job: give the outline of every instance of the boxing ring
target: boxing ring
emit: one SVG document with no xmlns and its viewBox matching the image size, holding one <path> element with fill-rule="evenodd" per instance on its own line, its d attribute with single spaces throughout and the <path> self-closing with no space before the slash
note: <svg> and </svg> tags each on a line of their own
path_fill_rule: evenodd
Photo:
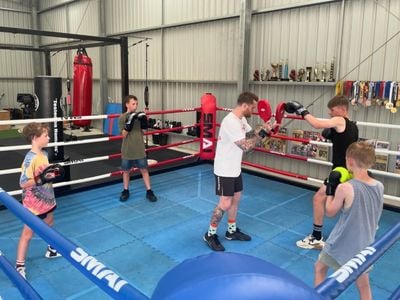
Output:
<svg viewBox="0 0 400 300">
<path fill-rule="evenodd" d="M 298 299 L 308 299 L 313 298 L 330 299 L 338 296 L 360 274 L 372 264 L 400 238 L 400 226 L 398 222 L 394 227 L 343 267 L 343 271 L 337 272 L 314 290 L 292 275 L 278 267 L 257 258 L 243 254 L 228 253 L 203 255 L 185 260 L 170 271 L 160 280 L 153 294 L 152 299 L 163 299 L 168 295 L 172 299 L 194 299 L 208 288 L 211 282 L 221 282 L 221 287 L 225 282 L 223 278 L 236 278 L 237 282 L 243 284 L 249 282 L 254 284 L 249 286 L 252 291 L 251 296 L 255 299 L 268 299 L 265 294 L 271 294 L 271 286 L 281 286 L 272 294 L 270 299 L 285 299 L 290 296 L 289 287 L 304 291 L 303 297 L 297 292 Z M 45 241 L 52 244 L 75 268 L 110 296 L 116 299 L 149 299 L 146 295 L 94 256 L 90 255 L 89 251 L 77 245 L 24 210 L 21 206 L 12 196 L 21 194 L 19 190 L 7 191 L 0 190 L 0 200 L 11 212 L 28 225 Z M 210 106 L 206 108 L 204 102 L 200 108 L 153 112 L 147 115 L 194 112 L 202 111 L 200 123 L 176 128 L 147 131 L 147 135 L 161 133 L 200 126 L 200 136 L 183 142 L 148 148 L 148 152 L 160 150 L 192 143 L 200 143 L 198 153 L 183 156 L 179 158 L 157 162 L 148 167 L 152 168 L 188 160 L 211 160 L 215 149 L 216 117 L 216 110 L 230 111 L 229 109 L 217 108 L 215 102 Z M 17 274 L 1 252 L 0 259 L 1 267 L 7 275 L 21 291 L 21 293 L 32 299 L 40 299 L 40 297 L 29 284 Z M 323 181 L 302 175 L 275 169 L 244 161 L 244 165 L 264 171 L 315 182 Z M 88 178 L 82 178 L 66 182 L 54 183 L 55 187 L 95 181 L 104 178 L 121 176 L 121 171 L 116 171 Z M 67 147 L 73 144 L 102 142 L 107 141 L 112 142 L 122 138 L 119 136 L 108 137 L 66 142 L 49 143 L 49 147 L 57 145 Z M 93 157 L 77 161 L 62 162 L 62 164 L 70 166 L 98 161 L 120 158 L 119 152 L 105 156 Z M 230 261 L 238 262 L 238 267 L 218 271 L 210 267 L 201 269 L 201 266 L 210 265 L 217 266 L 223 260 L 219 255 L 227 255 Z M 0 147 L 0 152 L 30 149 L 30 144 L 16 147 Z M 328 163 L 293 155 L 284 155 L 290 159 L 306 160 L 312 163 Z M 120 115 L 84 116 L 78 118 L 96 119 L 115 118 Z M 241 294 L 230 289 L 229 297 L 235 299 L 243 299 L 246 294 Z M 19 167 L 0 171 L 0 176 L 20 172 Z M 64 121 L 68 118 L 51 118 L 37 120 L 43 122 Z M 257 147 L 256 151 L 263 152 L 273 155 L 283 155 Z M 399 296 L 399 290 L 392 291 L 392 298 L 396 300 Z M 313 141 L 288 137 L 283 138 L 312 143 Z M 221 292 L 214 288 L 210 290 L 210 297 Z M 19 124 L 31 122 L 33 120 L 18 120 Z M 350 273 L 346 280 L 342 280 L 345 273 Z M 185 276 L 190 270 L 194 276 Z M 197 286 L 195 282 L 202 282 Z M 256 275 L 250 275 L 256 271 Z"/>
</svg>

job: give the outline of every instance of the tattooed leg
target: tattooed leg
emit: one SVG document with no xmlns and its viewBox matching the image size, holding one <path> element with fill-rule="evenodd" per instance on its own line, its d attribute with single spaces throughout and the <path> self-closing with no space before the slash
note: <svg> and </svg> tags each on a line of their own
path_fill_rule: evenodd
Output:
<svg viewBox="0 0 400 300">
<path fill-rule="evenodd" d="M 223 216 L 224 212 L 218 205 L 214 210 L 212 215 L 210 223 L 216 227 L 217 227 L 221 220 Z"/>
</svg>

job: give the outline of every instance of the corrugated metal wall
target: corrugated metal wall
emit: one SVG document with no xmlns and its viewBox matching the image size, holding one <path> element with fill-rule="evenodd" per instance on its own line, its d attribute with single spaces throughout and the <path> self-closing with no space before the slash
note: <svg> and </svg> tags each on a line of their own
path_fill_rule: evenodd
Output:
<svg viewBox="0 0 400 300">
<path fill-rule="evenodd" d="M 20 51 L 0 50 L 0 96 L 4 94 L 0 101 L 0 108 L 8 108 L 19 107 L 16 101 L 17 95 L 17 91 L 22 92 L 31 92 L 32 90 L 30 83 L 33 76 L 33 67 L 32 52 Z M 12 1 L 0 0 L 0 26 L 17 27 L 31 28 L 30 1 Z M 0 32 L 0 44 L 7 44 L 27 46 L 31 46 L 31 37 L 24 35 L 18 35 Z"/>
<path fill-rule="evenodd" d="M 339 71 L 337 79 L 352 80 L 399 80 L 399 57 L 400 1 L 353 0 L 344 2 L 344 12 L 342 21 L 342 1 L 253 0 L 251 6 L 253 10 L 250 41 L 249 70 L 250 89 L 263 98 L 268 98 L 274 107 L 279 102 L 293 99 L 303 102 L 315 116 L 327 117 L 326 104 L 336 91 L 333 83 L 318 84 L 253 82 L 252 75 L 255 69 L 264 70 L 271 69 L 270 64 L 288 60 L 289 70 L 326 63 L 328 68 L 333 57 L 336 57 L 336 67 Z M 242 4 L 241 0 L 118 0 L 104 2 L 106 11 L 105 26 L 107 35 L 129 33 L 129 63 L 130 91 L 142 100 L 145 83 L 146 65 L 146 42 L 148 46 L 147 76 L 150 89 L 150 108 L 155 110 L 198 106 L 201 95 L 206 91 L 216 94 L 219 107 L 232 107 L 237 97 L 237 87 L 240 34 L 239 19 Z M 73 1 L 66 5 L 58 5 L 66 1 L 40 1 L 40 19 L 41 29 L 95 35 L 99 35 L 99 1 Z M 253 154 L 248 159 L 266 163 L 273 167 L 320 178 L 326 176 L 327 168 L 271 156 Z M 115 102 L 121 102 L 120 69 L 120 51 L 118 46 L 108 46 L 106 50 L 108 76 L 108 91 L 110 99 Z M 400 124 L 400 113 L 394 114 L 381 107 L 373 106 L 366 108 L 351 109 L 352 118 L 361 121 Z M 368 138 L 390 140 L 392 151 L 400 140 L 399 130 L 360 127 L 361 136 Z M 65 53 L 61 52 L 52 57 L 53 72 L 65 78 L 68 74 L 66 64 L 71 68 L 74 53 L 70 52 L 70 59 Z M 97 50 L 90 48 L 89 53 L 94 62 L 95 82 L 94 113 L 101 113 L 102 107 L 98 103 L 99 56 Z M 9 71 L 1 73 L 22 77 L 10 54 L 1 60 L 10 64 Z M 195 121 L 195 115 L 180 114 L 164 117 L 190 124 Z M 400 195 L 400 187 L 394 179 L 385 179 L 389 194 Z M 284 123 L 290 130 L 299 129 L 312 130 L 305 122 L 293 121 Z M 42 43 L 54 43 L 57 39 L 44 38 Z M 25 24 L 30 25 L 30 15 L 24 15 Z M 393 169 L 395 159 L 392 155 L 389 169 Z M 145 42 L 137 43 L 145 37 L 150 38 Z M 29 38 L 20 43 L 30 43 Z M 9 12 L 0 11 L 5 17 Z M 219 112 L 219 120 L 225 115 Z M 30 63 L 28 75 L 32 73 Z M 4 5 L 10 1 L 0 1 Z"/>
</svg>

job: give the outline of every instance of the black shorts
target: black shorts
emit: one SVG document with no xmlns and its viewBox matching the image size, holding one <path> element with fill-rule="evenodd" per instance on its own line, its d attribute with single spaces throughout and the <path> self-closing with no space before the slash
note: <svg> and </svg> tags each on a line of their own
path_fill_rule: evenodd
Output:
<svg viewBox="0 0 400 300">
<path fill-rule="evenodd" d="M 221 196 L 226 196 L 230 197 L 234 195 L 234 193 L 243 191 L 243 187 L 242 174 L 241 174 L 237 177 L 223 177 L 215 175 L 216 191 L 216 195 Z"/>
<path fill-rule="evenodd" d="M 39 217 L 41 219 L 45 219 L 49 213 L 53 212 L 53 210 L 54 212 L 57 206 L 54 206 L 53 208 L 46 212 L 36 216 Z"/>
</svg>

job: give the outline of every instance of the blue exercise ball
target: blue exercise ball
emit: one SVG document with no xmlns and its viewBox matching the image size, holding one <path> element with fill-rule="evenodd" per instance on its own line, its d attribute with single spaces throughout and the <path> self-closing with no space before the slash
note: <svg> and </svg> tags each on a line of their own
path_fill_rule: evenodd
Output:
<svg viewBox="0 0 400 300">
<path fill-rule="evenodd" d="M 226 299 L 233 300 L 274 300 L 293 299 L 300 300 L 323 299 L 316 291 L 294 276 L 286 271 L 270 263 L 258 258 L 248 255 L 225 252 L 215 252 L 210 254 L 186 260 L 172 269 L 161 278 L 155 290 L 151 299 L 156 300 L 166 299 L 173 300 L 189 300 L 187 299 L 216 300 Z"/>
</svg>

